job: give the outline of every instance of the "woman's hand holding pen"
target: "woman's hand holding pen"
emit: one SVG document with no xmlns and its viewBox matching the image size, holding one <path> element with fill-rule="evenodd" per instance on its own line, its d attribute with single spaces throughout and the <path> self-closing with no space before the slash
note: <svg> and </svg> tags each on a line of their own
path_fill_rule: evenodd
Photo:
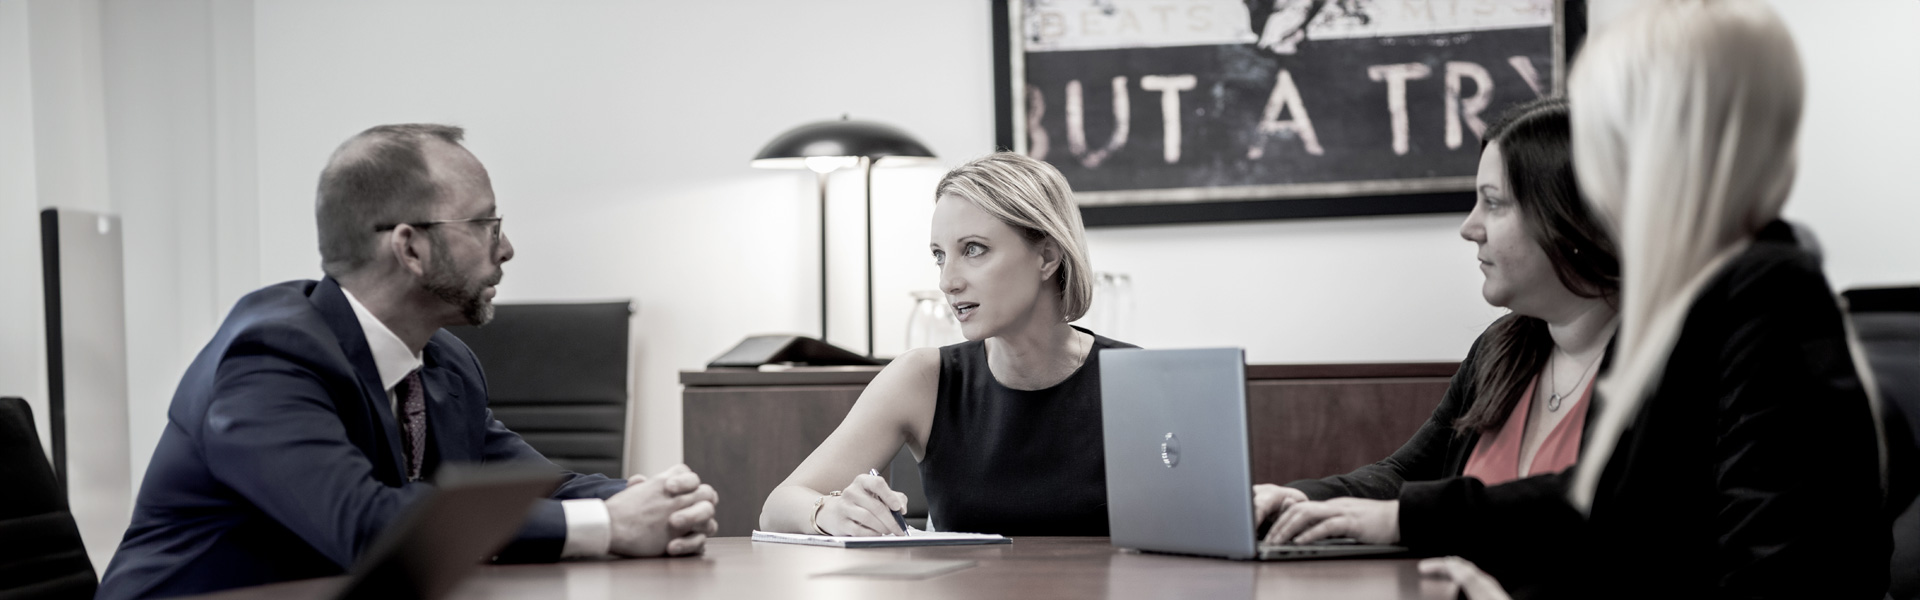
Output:
<svg viewBox="0 0 1920 600">
<path fill-rule="evenodd" d="M 906 510 L 907 498 L 905 494 L 891 490 L 884 478 L 871 473 L 857 476 L 839 495 L 830 495 L 825 498 L 817 516 L 816 525 L 822 532 L 837 536 L 865 536 L 904 535 L 905 531 L 896 521 L 894 513 Z"/>
</svg>

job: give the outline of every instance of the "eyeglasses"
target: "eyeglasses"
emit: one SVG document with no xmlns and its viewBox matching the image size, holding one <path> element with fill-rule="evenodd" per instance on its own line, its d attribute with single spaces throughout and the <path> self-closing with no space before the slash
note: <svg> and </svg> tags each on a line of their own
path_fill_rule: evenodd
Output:
<svg viewBox="0 0 1920 600">
<path fill-rule="evenodd" d="M 496 244 L 500 241 L 504 218 L 503 214 L 494 216 L 464 219 L 449 219 L 381 225 L 375 228 L 376 232 L 390 231 L 402 224 L 421 229 L 429 228 L 435 225 L 463 223 L 481 223 L 487 225 L 491 242 Z"/>
</svg>

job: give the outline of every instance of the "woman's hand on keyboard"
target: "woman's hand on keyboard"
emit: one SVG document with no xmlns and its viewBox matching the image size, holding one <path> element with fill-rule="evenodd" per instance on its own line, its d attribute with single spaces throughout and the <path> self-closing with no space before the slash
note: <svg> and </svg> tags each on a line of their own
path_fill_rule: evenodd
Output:
<svg viewBox="0 0 1920 600">
<path fill-rule="evenodd" d="M 1375 500 L 1352 498 L 1336 498 L 1325 501 L 1310 501 L 1295 503 L 1281 516 L 1269 533 L 1268 540 L 1282 544 L 1305 544 L 1332 537 L 1349 537 L 1371 544 L 1393 544 L 1399 541 L 1397 500 Z"/>
<path fill-rule="evenodd" d="M 1253 485 L 1253 504 L 1254 512 L 1253 519 L 1256 526 L 1256 535 L 1264 535 L 1267 542 L 1274 542 L 1272 526 L 1280 515 L 1284 514 L 1292 505 L 1310 500 L 1306 494 L 1299 489 L 1270 484 Z"/>
</svg>

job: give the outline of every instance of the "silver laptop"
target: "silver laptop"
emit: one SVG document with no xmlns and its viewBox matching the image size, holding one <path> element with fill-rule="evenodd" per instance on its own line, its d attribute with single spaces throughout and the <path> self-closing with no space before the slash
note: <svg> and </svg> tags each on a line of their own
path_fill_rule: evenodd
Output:
<svg viewBox="0 0 1920 600">
<path fill-rule="evenodd" d="M 1238 348 L 1166 350 L 1106 349 L 1100 355 L 1105 460 L 1112 545 L 1145 551 L 1244 559 L 1274 560 L 1368 556 L 1405 553 L 1404 547 L 1360 544 L 1347 540 L 1305 545 L 1257 545 L 1252 502 L 1244 352 Z"/>
</svg>

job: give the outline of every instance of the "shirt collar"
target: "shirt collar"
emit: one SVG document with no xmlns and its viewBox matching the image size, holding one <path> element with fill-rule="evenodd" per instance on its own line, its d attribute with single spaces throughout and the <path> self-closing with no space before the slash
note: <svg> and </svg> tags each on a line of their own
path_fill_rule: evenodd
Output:
<svg viewBox="0 0 1920 600">
<path fill-rule="evenodd" d="M 422 358 L 413 352 L 386 326 L 349 291 L 342 286 L 342 291 L 358 320 L 373 356 L 383 389 L 391 390 L 410 373 L 423 365 Z"/>
</svg>

